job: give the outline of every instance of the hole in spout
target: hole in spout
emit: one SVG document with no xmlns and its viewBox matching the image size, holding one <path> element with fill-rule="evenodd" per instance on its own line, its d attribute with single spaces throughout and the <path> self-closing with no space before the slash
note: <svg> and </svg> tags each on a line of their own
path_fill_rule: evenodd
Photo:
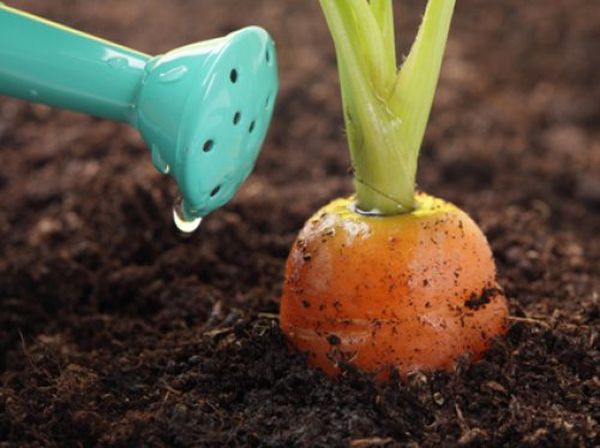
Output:
<svg viewBox="0 0 600 448">
<path fill-rule="evenodd" d="M 207 140 L 206 140 L 203 146 L 203 151 L 205 152 L 209 152 L 213 149 L 214 145 L 214 141 L 211 139 Z"/>
<path fill-rule="evenodd" d="M 235 84 L 237 82 L 238 78 L 238 72 L 236 69 L 232 69 L 230 72 L 230 81 Z"/>
<path fill-rule="evenodd" d="M 221 185 L 217 185 L 217 186 L 213 188 L 214 189 L 210 192 L 210 196 L 213 197 L 220 191 L 221 187 Z"/>
</svg>

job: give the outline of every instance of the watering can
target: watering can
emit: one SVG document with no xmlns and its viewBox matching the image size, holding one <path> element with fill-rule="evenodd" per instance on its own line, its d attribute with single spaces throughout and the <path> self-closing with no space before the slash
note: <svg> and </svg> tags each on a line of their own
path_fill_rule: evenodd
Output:
<svg viewBox="0 0 600 448">
<path fill-rule="evenodd" d="M 269 125 L 278 88 L 276 54 L 273 42 L 266 31 L 258 27 L 248 27 L 222 37 L 181 47 L 157 56 L 152 56 L 60 25 L 23 12 L 0 3 L 0 94 L 127 123 L 138 129 L 150 152 L 154 166 L 161 172 L 173 176 L 181 193 L 182 201 L 174 217 L 181 230 L 191 230 L 199 224 L 201 218 L 229 201 L 252 170 Z"/>
</svg>

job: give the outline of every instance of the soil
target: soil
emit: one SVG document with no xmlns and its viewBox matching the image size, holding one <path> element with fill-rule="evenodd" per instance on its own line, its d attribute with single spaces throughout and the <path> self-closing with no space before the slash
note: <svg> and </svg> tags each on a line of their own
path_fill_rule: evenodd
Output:
<svg viewBox="0 0 600 448">
<path fill-rule="evenodd" d="M 274 122 L 256 169 L 232 203 L 208 217 L 194 236 L 183 239 L 171 224 L 171 207 L 175 193 L 173 183 L 155 172 L 148 153 L 136 132 L 123 125 L 2 97 L 0 105 L 0 446 L 395 446 L 530 446 L 575 447 L 600 445 L 600 237 L 600 86 L 597 69 L 600 64 L 600 11 L 592 0 L 460 0 L 439 90 L 421 157 L 419 184 L 422 189 L 458 204 L 475 218 L 488 237 L 496 257 L 499 281 L 511 303 L 511 329 L 478 364 L 461 360 L 452 372 L 418 373 L 406 383 L 377 384 L 349 368 L 337 382 L 306 366 L 302 355 L 289 352 L 276 320 L 285 258 L 303 221 L 329 200 L 351 192 L 333 49 L 316 1 L 279 1 L 54 1 L 28 0 L 17 3 L 24 9 L 150 53 L 157 53 L 250 24 L 266 26 L 277 40 L 282 84 Z M 398 45 L 406 52 L 425 2 L 406 0 L 398 3 Z"/>
</svg>

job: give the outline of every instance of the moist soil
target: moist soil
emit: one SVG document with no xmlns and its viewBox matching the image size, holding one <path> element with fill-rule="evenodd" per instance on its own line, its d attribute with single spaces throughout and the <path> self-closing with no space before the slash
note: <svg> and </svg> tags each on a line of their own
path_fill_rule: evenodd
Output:
<svg viewBox="0 0 600 448">
<path fill-rule="evenodd" d="M 123 125 L 2 97 L 0 110 L 0 446 L 455 446 L 598 446 L 600 409 L 599 340 L 600 208 L 600 10 L 593 0 L 460 0 L 434 110 L 422 152 L 419 175 L 419 188 L 458 204 L 476 220 L 488 237 L 497 262 L 499 281 L 510 301 L 511 327 L 480 362 L 473 364 L 462 358 L 451 372 L 424 372 L 383 386 L 348 368 L 337 382 L 306 366 L 302 355 L 289 351 L 276 321 L 286 255 L 304 221 L 328 200 L 352 193 L 332 45 L 316 2 L 259 0 L 251 1 L 26 1 L 18 2 L 21 8 L 153 54 L 252 24 L 266 26 L 277 41 L 282 84 L 274 121 L 255 171 L 232 202 L 206 219 L 198 232 L 186 239 L 176 232 L 171 221 L 174 183 L 156 173 L 137 133 Z M 397 3 L 398 45 L 406 54 L 425 2 L 406 0 Z"/>
</svg>

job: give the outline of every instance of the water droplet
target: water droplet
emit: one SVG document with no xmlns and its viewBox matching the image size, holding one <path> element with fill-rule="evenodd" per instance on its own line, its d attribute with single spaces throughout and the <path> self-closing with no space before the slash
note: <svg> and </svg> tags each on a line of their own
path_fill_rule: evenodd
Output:
<svg viewBox="0 0 600 448">
<path fill-rule="evenodd" d="M 180 65 L 165 72 L 159 74 L 159 78 L 160 82 L 165 83 L 170 83 L 179 81 L 188 71 L 188 68 L 184 65 Z"/>
<path fill-rule="evenodd" d="M 190 220 L 186 220 L 183 210 L 183 202 L 180 196 L 176 201 L 173 210 L 173 219 L 174 223 L 178 230 L 184 233 L 188 234 L 193 232 L 200 226 L 202 219 L 201 217 Z"/>
<path fill-rule="evenodd" d="M 175 207 L 173 210 L 173 219 L 175 224 L 179 231 L 186 233 L 192 233 L 201 225 L 202 218 L 197 218 L 190 221 L 186 221 L 183 217 L 178 214 L 178 213 Z"/>
<path fill-rule="evenodd" d="M 152 161 L 157 170 L 164 174 L 168 174 L 170 170 L 169 163 L 165 162 L 161 155 L 159 147 L 152 143 L 151 150 Z"/>
</svg>

